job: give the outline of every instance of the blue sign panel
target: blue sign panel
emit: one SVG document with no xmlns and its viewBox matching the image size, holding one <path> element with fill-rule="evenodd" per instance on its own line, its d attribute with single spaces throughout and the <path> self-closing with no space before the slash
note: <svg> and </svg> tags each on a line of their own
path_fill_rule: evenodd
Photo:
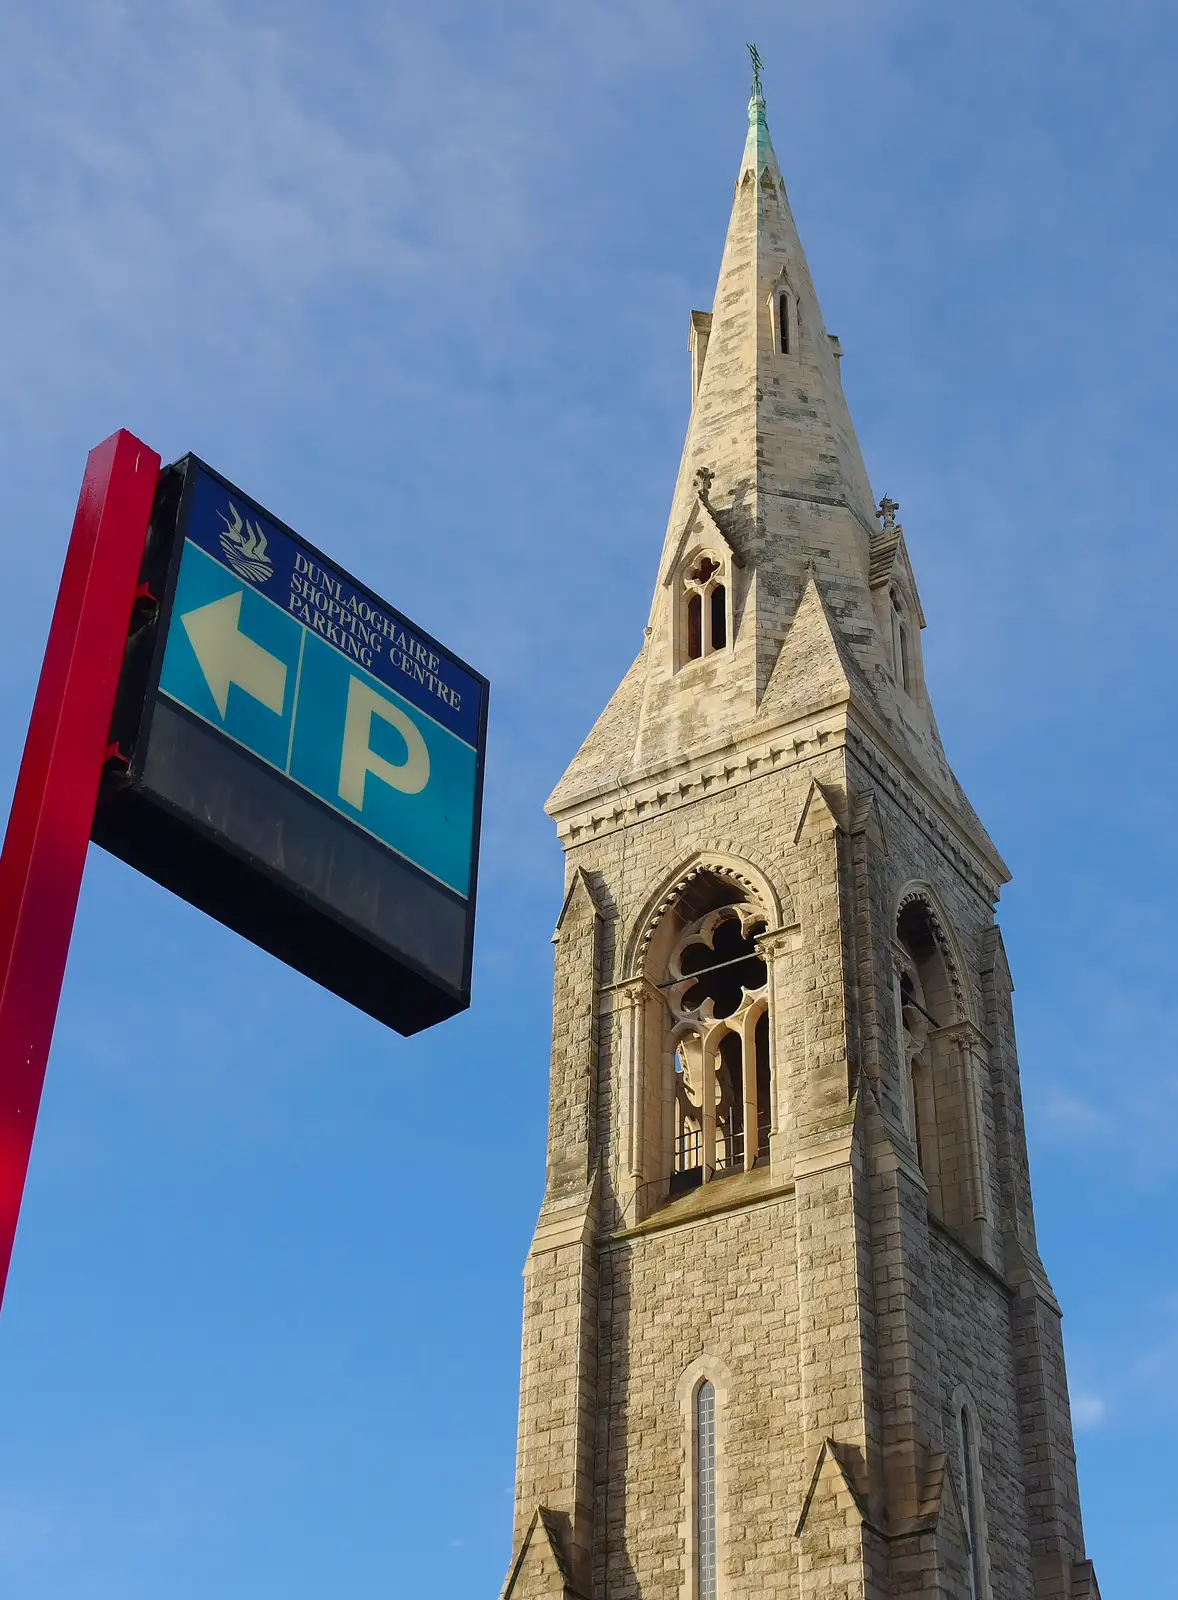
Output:
<svg viewBox="0 0 1178 1600">
<path fill-rule="evenodd" d="M 217 480 L 202 473 L 194 485 L 159 684 L 160 690 L 461 896 L 469 894 L 477 788 L 481 685 L 472 675 L 321 558 L 313 559 L 284 530 L 241 503 Z"/>
<path fill-rule="evenodd" d="M 469 1003 L 474 898 L 487 704 L 487 682 L 390 606 L 192 456 L 162 473 L 142 577 L 147 606 L 133 621 L 110 740 L 119 757 L 104 780 L 93 837 L 103 845 L 257 943 L 404 1033 L 429 1025 Z"/>
</svg>

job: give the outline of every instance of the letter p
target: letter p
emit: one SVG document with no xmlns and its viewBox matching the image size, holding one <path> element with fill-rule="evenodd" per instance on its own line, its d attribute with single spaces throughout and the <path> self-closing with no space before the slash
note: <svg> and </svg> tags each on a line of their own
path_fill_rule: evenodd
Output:
<svg viewBox="0 0 1178 1600">
<path fill-rule="evenodd" d="M 341 798 L 356 809 L 363 811 L 366 775 L 371 773 L 391 787 L 407 794 L 419 794 L 430 778 L 430 761 L 428 748 L 416 724 L 394 704 L 377 693 L 355 676 L 350 677 L 338 791 Z M 371 720 L 374 715 L 393 726 L 406 742 L 408 756 L 404 762 L 395 765 L 371 750 Z"/>
</svg>

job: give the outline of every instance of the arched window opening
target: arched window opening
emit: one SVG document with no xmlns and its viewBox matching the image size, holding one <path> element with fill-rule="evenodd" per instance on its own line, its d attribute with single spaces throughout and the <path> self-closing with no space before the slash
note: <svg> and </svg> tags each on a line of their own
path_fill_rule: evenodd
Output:
<svg viewBox="0 0 1178 1600">
<path fill-rule="evenodd" d="M 914 969 L 908 968 L 900 974 L 900 1008 L 903 1031 L 905 1108 L 910 1131 L 921 1170 L 925 1169 L 922 1129 L 922 1101 L 928 1093 L 929 1086 L 927 1076 L 928 1015 L 920 997 L 919 980 Z"/>
<path fill-rule="evenodd" d="M 901 907 L 896 926 L 896 1007 L 903 1111 L 916 1156 L 927 1185 L 929 1211 L 951 1227 L 970 1229 L 977 1218 L 980 1188 L 976 1154 L 975 1111 L 969 1074 L 972 1070 L 957 1026 L 964 1016 L 945 935 L 928 902 L 916 894 Z"/>
<path fill-rule="evenodd" d="M 659 986 L 667 1000 L 673 1023 L 674 1122 L 669 1191 L 672 1196 L 720 1176 L 751 1169 L 758 1159 L 769 1156 L 772 1122 L 772 1068 L 767 1000 L 768 970 L 755 942 L 767 925 L 763 911 L 740 900 L 738 885 L 702 874 L 684 893 L 676 910 L 681 930 L 668 952 L 668 976 Z"/>
<path fill-rule="evenodd" d="M 695 1501 L 697 1580 L 697 1600 L 716 1600 L 718 1571 L 716 1480 L 716 1393 L 712 1383 L 706 1379 L 698 1388 L 695 1405 L 696 1487 Z"/>
<path fill-rule="evenodd" d="M 698 659 L 703 653 L 702 606 L 702 596 L 698 593 L 693 593 L 688 596 L 687 609 L 687 655 L 690 660 Z"/>
<path fill-rule="evenodd" d="M 671 1188 L 671 1194 L 683 1192 L 698 1185 L 702 1180 L 702 1121 L 700 1107 L 700 1069 L 702 1057 L 701 1043 L 697 1035 L 688 1035 L 681 1040 L 675 1052 L 675 1142 Z"/>
<path fill-rule="evenodd" d="M 772 1121 L 769 1016 L 766 1008 L 759 1017 L 755 1029 L 755 1056 L 757 1127 L 756 1157 L 760 1159 L 768 1157 L 770 1148 L 770 1137 Z"/>
<path fill-rule="evenodd" d="M 727 622 L 726 609 L 726 589 L 721 583 L 712 588 L 710 600 L 711 632 L 711 649 L 716 650 L 724 649 L 726 643 Z"/>
<path fill-rule="evenodd" d="M 914 680 L 909 632 L 904 603 L 898 591 L 893 588 L 890 592 L 892 640 L 892 660 L 893 674 L 898 684 L 908 693 L 912 693 Z"/>
<path fill-rule="evenodd" d="M 970 1563 L 971 1600 L 984 1600 L 984 1533 L 977 1452 L 977 1440 L 969 1408 L 963 1405 L 959 1413 L 960 1445 Z"/>
<path fill-rule="evenodd" d="M 897 920 L 897 938 L 906 956 L 905 970 L 909 979 L 908 994 L 929 1028 L 935 1030 L 949 1025 L 957 1016 L 957 1006 L 941 941 L 935 928 L 929 906 L 921 899 L 912 899 L 903 906 Z"/>
<path fill-rule="evenodd" d="M 727 588 L 722 564 L 711 555 L 701 555 L 684 574 L 682 596 L 682 661 L 693 661 L 725 648 L 728 642 Z"/>
<path fill-rule="evenodd" d="M 780 293 L 778 299 L 778 324 L 780 353 L 788 355 L 791 351 L 789 320 L 789 296 L 785 293 Z"/>
<path fill-rule="evenodd" d="M 717 1171 L 743 1170 L 745 1162 L 744 1119 L 744 1082 L 741 1040 L 739 1035 L 729 1032 L 720 1039 L 717 1081 Z"/>
</svg>

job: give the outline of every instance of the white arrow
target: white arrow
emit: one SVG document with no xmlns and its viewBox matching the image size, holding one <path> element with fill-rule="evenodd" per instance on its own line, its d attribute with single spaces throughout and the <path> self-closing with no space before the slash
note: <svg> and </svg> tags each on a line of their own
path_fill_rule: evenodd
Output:
<svg viewBox="0 0 1178 1600">
<path fill-rule="evenodd" d="M 238 590 L 228 596 L 183 614 L 180 619 L 222 718 L 226 715 L 230 683 L 234 683 L 277 715 L 282 716 L 287 672 L 286 664 L 239 631 L 242 590 Z"/>
</svg>

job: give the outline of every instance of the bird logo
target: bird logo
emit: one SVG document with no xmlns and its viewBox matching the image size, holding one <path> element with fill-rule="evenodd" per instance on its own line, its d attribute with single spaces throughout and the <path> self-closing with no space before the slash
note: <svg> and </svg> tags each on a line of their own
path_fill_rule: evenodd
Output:
<svg viewBox="0 0 1178 1600">
<path fill-rule="evenodd" d="M 219 513 L 226 526 L 220 537 L 221 547 L 230 566 L 236 574 L 254 583 L 266 582 L 274 572 L 273 563 L 267 553 L 267 541 L 260 523 L 252 524 L 244 519 L 231 500 L 229 506 L 230 516 Z"/>
</svg>

